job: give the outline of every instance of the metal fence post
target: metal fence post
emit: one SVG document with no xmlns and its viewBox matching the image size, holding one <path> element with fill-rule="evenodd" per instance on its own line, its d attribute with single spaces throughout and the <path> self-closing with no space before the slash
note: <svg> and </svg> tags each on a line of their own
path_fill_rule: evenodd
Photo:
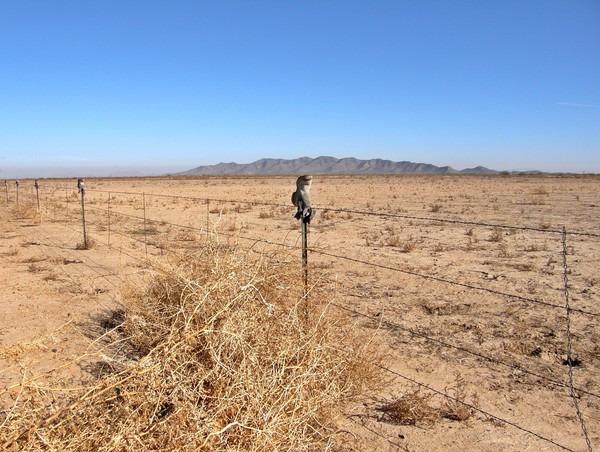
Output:
<svg viewBox="0 0 600 452">
<path fill-rule="evenodd" d="M 87 249 L 87 236 L 86 232 L 85 211 L 84 193 L 85 194 L 84 182 L 82 178 L 81 177 L 78 181 L 77 188 L 78 186 L 78 191 L 81 195 L 82 216 L 83 230 L 83 249 Z"/>
<path fill-rule="evenodd" d="M 302 237 L 302 259 L 303 265 L 304 287 L 304 298 L 307 299 L 308 295 L 308 247 L 307 234 L 308 236 L 307 226 L 308 222 L 302 219 L 301 225 L 302 225 L 301 229 Z"/>
<path fill-rule="evenodd" d="M 16 189 L 16 203 L 18 206 L 19 200 L 19 181 L 17 180 L 15 181 Z"/>
<path fill-rule="evenodd" d="M 292 204 L 298 208 L 294 218 L 301 220 L 302 248 L 303 275 L 304 285 L 304 298 L 306 302 L 308 298 L 308 228 L 313 212 L 310 200 L 310 191 L 312 183 L 312 176 L 308 175 L 304 175 L 297 178 L 296 185 L 296 191 L 292 193 Z"/>
<path fill-rule="evenodd" d="M 109 191 L 108 195 L 108 199 L 107 204 L 108 204 L 107 209 L 107 222 L 108 234 L 108 238 L 107 243 L 110 248 L 110 239 L 111 235 L 110 222 L 110 202 L 111 194 Z"/>
<path fill-rule="evenodd" d="M 65 189 L 65 207 L 66 217 L 66 221 L 69 221 L 70 217 L 69 206 L 69 197 L 68 195 L 69 191 L 67 187 Z"/>
<path fill-rule="evenodd" d="M 142 193 L 143 203 L 143 212 L 144 232 L 145 256 L 147 260 L 148 257 L 147 238 L 147 229 L 146 212 L 146 208 L 145 193 Z"/>
<path fill-rule="evenodd" d="M 206 199 L 206 229 L 207 239 L 209 235 L 210 216 L 210 203 L 209 199 Z"/>
<path fill-rule="evenodd" d="M 6 196 L 6 202 L 8 205 L 9 201 L 8 186 L 8 181 L 6 180 L 4 181 Z"/>
<path fill-rule="evenodd" d="M 35 192 L 36 190 L 37 207 L 38 213 L 40 212 L 40 208 L 39 191 L 39 184 L 37 179 L 36 178 L 34 182 Z"/>
</svg>

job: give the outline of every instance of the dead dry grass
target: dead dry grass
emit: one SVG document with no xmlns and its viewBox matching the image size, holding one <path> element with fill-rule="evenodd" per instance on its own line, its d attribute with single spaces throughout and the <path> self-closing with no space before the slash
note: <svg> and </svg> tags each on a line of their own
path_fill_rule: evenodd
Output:
<svg viewBox="0 0 600 452">
<path fill-rule="evenodd" d="M 30 202 L 23 202 L 19 204 L 15 204 L 12 208 L 12 213 L 16 219 L 28 220 L 34 222 L 39 222 L 40 218 L 40 214 L 37 209 L 36 205 Z"/>
<path fill-rule="evenodd" d="M 230 245 L 209 242 L 196 253 L 178 256 L 165 263 L 152 265 L 141 282 L 129 285 L 125 293 L 127 310 L 104 325 L 109 328 L 100 341 L 106 342 L 104 358 L 88 365 L 98 370 L 97 378 L 81 389 L 53 383 L 23 381 L 4 392 L 12 401 L 12 408 L 0 414 L 0 443 L 6 450 L 162 450 L 167 444 L 170 450 L 234 450 L 322 449 L 335 442 L 336 424 L 343 403 L 367 390 L 379 381 L 376 363 L 381 362 L 368 338 L 330 312 L 328 302 L 333 293 L 326 285 L 318 284 L 311 288 L 309 305 L 297 280 L 301 269 L 287 261 L 285 254 L 252 252 Z"/>
</svg>

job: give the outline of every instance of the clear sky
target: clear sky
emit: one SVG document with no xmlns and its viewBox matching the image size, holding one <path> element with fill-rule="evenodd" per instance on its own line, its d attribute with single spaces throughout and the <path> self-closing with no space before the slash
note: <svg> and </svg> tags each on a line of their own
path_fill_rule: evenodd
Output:
<svg viewBox="0 0 600 452">
<path fill-rule="evenodd" d="M 94 168 L 98 172 L 137 167 L 151 174 L 222 162 L 248 163 L 264 157 L 285 158 L 328 156 L 404 160 L 463 168 L 481 165 L 497 170 L 538 169 L 547 171 L 600 172 L 600 0 L 338 0 L 238 0 L 203 1 L 103 0 L 91 1 L 0 0 L 0 178 L 43 176 Z"/>
</svg>

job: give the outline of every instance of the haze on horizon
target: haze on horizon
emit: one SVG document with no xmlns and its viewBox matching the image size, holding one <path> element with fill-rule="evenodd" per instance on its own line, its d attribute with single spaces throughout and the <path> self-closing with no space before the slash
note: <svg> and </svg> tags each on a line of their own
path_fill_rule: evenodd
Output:
<svg viewBox="0 0 600 452">
<path fill-rule="evenodd" d="M 0 16 L 0 178 L 90 175 L 156 175 L 224 162 L 249 163 L 262 158 L 333 157 L 377 158 L 454 167 L 459 170 L 480 165 L 496 170 L 538 170 L 551 172 L 600 173 L 600 5 L 596 0 L 567 1 L 521 0 L 394 1 L 362 2 L 355 1 L 305 2 L 256 1 L 88 2 L 37 2 L 27 1 L 4 3 Z"/>
</svg>

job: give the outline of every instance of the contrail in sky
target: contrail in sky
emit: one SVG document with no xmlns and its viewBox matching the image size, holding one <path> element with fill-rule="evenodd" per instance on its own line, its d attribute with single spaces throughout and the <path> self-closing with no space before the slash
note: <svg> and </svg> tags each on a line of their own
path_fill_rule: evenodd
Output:
<svg viewBox="0 0 600 452">
<path fill-rule="evenodd" d="M 568 106 L 575 107 L 594 108 L 600 108 L 600 105 L 590 104 L 571 103 L 569 102 L 557 102 L 557 105 Z"/>
</svg>

